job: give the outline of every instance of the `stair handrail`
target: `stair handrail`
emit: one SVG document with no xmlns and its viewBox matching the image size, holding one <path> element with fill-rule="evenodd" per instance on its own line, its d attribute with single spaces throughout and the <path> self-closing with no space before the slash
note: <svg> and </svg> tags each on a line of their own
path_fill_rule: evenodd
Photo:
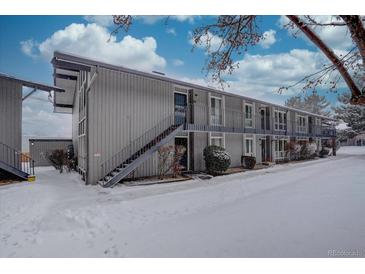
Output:
<svg viewBox="0 0 365 274">
<path fill-rule="evenodd" d="M 175 113 L 173 113 L 159 121 L 156 125 L 149 129 L 133 140 L 119 151 L 112 156 L 107 159 L 100 165 L 101 171 L 100 178 L 104 178 L 106 176 L 125 161 L 141 149 L 155 138 L 157 137 L 166 130 L 175 125 L 181 125 L 183 121 L 179 121 L 175 119 Z"/>
<path fill-rule="evenodd" d="M 34 160 L 29 156 L 15 149 L 4 143 L 0 142 L 0 155 L 2 155 L 2 157 L 0 157 L 0 161 L 1 161 L 10 166 L 30 175 L 34 175 L 35 174 L 34 169 Z"/>
</svg>

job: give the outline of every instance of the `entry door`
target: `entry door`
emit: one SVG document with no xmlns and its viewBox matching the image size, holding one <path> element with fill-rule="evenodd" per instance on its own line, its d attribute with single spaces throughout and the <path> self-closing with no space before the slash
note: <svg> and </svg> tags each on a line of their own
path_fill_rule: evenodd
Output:
<svg viewBox="0 0 365 274">
<path fill-rule="evenodd" d="M 260 111 L 261 128 L 261 130 L 265 130 L 265 126 L 266 122 L 265 124 L 266 116 L 266 111 L 263 107 Z"/>
<path fill-rule="evenodd" d="M 183 170 L 188 170 L 188 138 L 182 137 L 175 137 L 175 146 L 181 146 L 185 147 L 185 151 L 183 156 L 182 157 L 180 161 L 180 165 L 182 165 L 184 167 Z"/>
<path fill-rule="evenodd" d="M 308 119 L 308 126 L 309 134 L 312 134 L 313 133 L 312 128 L 313 130 L 313 119 L 314 118 L 310 117 Z"/>
<path fill-rule="evenodd" d="M 261 154 L 262 162 L 265 162 L 266 160 L 266 139 L 261 139 Z"/>
<path fill-rule="evenodd" d="M 186 123 L 186 119 L 187 103 L 187 94 L 178 93 L 174 93 L 174 100 L 175 118 L 175 124 L 181 124 Z"/>
</svg>

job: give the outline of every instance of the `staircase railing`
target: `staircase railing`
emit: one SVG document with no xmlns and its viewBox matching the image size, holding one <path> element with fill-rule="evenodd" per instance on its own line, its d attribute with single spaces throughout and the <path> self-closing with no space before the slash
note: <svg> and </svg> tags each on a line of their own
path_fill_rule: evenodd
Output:
<svg viewBox="0 0 365 274">
<path fill-rule="evenodd" d="M 0 142 L 0 161 L 14 168 L 30 175 L 34 175 L 34 160 L 30 157 L 5 144 Z"/>
<path fill-rule="evenodd" d="M 101 165 L 101 174 L 100 178 L 103 178 L 124 162 L 131 157 L 141 149 L 152 141 L 161 134 L 172 126 L 177 125 L 181 125 L 184 121 L 180 119 L 175 119 L 175 114 L 172 114 L 162 120 L 157 124 L 153 127 L 146 131 L 140 136 L 133 140 L 120 151 L 116 153 L 108 159 L 104 161 Z"/>
</svg>

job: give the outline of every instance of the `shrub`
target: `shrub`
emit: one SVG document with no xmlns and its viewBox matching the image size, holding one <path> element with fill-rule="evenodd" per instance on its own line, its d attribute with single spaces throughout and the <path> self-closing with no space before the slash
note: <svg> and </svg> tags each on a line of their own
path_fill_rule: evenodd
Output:
<svg viewBox="0 0 365 274">
<path fill-rule="evenodd" d="M 316 144 L 314 143 L 306 143 L 302 145 L 300 151 L 300 158 L 301 160 L 314 159 L 316 155 Z"/>
<path fill-rule="evenodd" d="M 174 146 L 174 151 L 172 167 L 173 177 L 176 177 L 181 174 L 183 169 L 185 168 L 184 166 L 180 164 L 181 160 L 183 157 L 186 151 L 186 149 L 184 146 L 178 145 L 179 146 Z"/>
<path fill-rule="evenodd" d="M 301 145 L 294 141 L 290 141 L 288 144 L 287 148 L 288 152 L 288 156 L 290 160 L 298 160 L 300 158 L 301 146 Z"/>
<path fill-rule="evenodd" d="M 63 172 L 63 168 L 67 163 L 67 156 L 64 150 L 60 149 L 50 152 L 52 153 L 48 155 L 48 158 L 51 163 L 55 168 L 55 169 L 60 171 L 61 174 Z"/>
<path fill-rule="evenodd" d="M 317 147 L 316 143 L 312 142 L 308 144 L 308 149 L 310 156 L 311 159 L 313 159 L 317 156 L 316 149 L 317 151 Z"/>
<path fill-rule="evenodd" d="M 177 177 L 177 175 L 181 174 L 181 173 L 184 168 L 185 167 L 180 164 L 180 162 L 187 149 L 183 146 L 167 145 L 169 146 L 164 146 L 159 149 L 158 151 L 159 165 L 159 179 L 163 179 L 168 172 L 172 170 L 173 176 L 173 177 Z"/>
<path fill-rule="evenodd" d="M 212 175 L 217 175 L 221 174 L 228 169 L 231 163 L 231 159 L 229 154 L 226 152 L 224 148 L 218 146 L 212 145 L 205 148 L 203 153 L 206 166 L 207 172 Z"/>
<path fill-rule="evenodd" d="M 320 158 L 324 158 L 328 156 L 329 152 L 329 150 L 324 148 L 321 148 L 323 149 L 319 152 L 319 156 Z"/>
<path fill-rule="evenodd" d="M 241 163 L 244 168 L 249 169 L 253 169 L 255 166 L 256 162 L 256 158 L 252 156 L 242 156 L 241 159 Z"/>
</svg>

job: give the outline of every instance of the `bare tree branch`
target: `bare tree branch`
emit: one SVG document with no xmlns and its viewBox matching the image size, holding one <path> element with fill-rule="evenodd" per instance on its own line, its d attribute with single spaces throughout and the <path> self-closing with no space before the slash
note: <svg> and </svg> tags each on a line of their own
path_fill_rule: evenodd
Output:
<svg viewBox="0 0 365 274">
<path fill-rule="evenodd" d="M 348 16 L 342 15 L 341 18 L 345 21 L 347 26 L 350 31 L 352 39 L 357 46 L 362 57 L 362 61 L 365 66 L 365 30 L 362 22 L 361 21 L 360 16 L 354 15 L 350 15 Z"/>
<path fill-rule="evenodd" d="M 365 32 L 363 24 L 365 17 L 355 16 L 338 16 L 336 21 L 321 23 L 309 15 L 303 16 L 305 20 L 301 20 L 298 16 L 288 15 L 290 22 L 285 26 L 296 30 L 297 34 L 303 32 L 326 56 L 330 60 L 331 64 L 325 66 L 320 70 L 307 76 L 290 86 L 286 87 L 281 87 L 279 91 L 295 86 L 302 82 L 307 81 L 302 90 L 310 88 L 314 90 L 318 86 L 326 83 L 331 85 L 330 90 L 335 90 L 341 76 L 352 93 L 352 103 L 357 104 L 365 104 L 365 87 L 364 89 L 365 77 L 364 69 L 365 63 Z M 194 44 L 193 49 L 198 46 L 204 46 L 208 55 L 204 69 L 211 77 L 213 81 L 218 81 L 222 86 L 224 82 L 223 76 L 232 73 L 240 64 L 234 60 L 251 46 L 253 46 L 260 42 L 263 36 L 257 24 L 257 16 L 251 15 L 242 15 L 230 16 L 224 15 L 218 17 L 215 23 L 196 28 L 193 32 L 192 37 Z M 338 57 L 321 39 L 309 26 L 330 27 L 347 27 L 351 33 L 352 38 L 356 46 L 356 51 L 352 50 L 343 57 Z M 118 27 L 113 31 L 111 35 L 116 34 L 121 27 L 127 32 L 132 22 L 132 16 L 121 15 L 113 16 L 114 22 Z M 360 85 L 361 89 L 356 85 L 355 81 Z M 169 16 L 164 23 L 167 24 Z M 349 74 L 351 70 L 353 77 Z"/>
<path fill-rule="evenodd" d="M 360 98 L 364 98 L 360 90 L 355 83 L 351 77 L 341 61 L 337 56 L 318 36 L 303 22 L 302 22 L 298 16 L 291 15 L 287 15 L 288 18 L 308 37 L 326 56 L 333 64 L 337 69 L 343 78 L 350 90 L 352 94 L 352 101 L 355 103 L 360 100 L 364 100 Z"/>
</svg>

